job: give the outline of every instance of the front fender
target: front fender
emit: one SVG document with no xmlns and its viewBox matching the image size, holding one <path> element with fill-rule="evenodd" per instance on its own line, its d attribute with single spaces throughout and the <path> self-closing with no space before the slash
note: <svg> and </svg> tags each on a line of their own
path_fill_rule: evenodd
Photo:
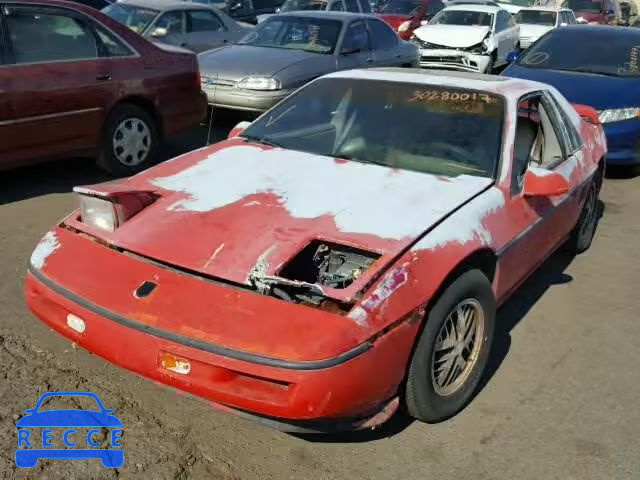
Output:
<svg viewBox="0 0 640 480">
<path fill-rule="evenodd" d="M 427 305 L 434 297 L 447 278 L 462 264 L 478 252 L 497 252 L 497 242 L 494 238 L 493 231 L 497 222 L 492 222 L 492 218 L 505 205 L 505 193 L 496 187 L 490 187 L 454 212 L 415 243 L 412 248 L 401 256 L 394 264 L 364 295 L 359 303 L 348 313 L 348 317 L 359 324 L 371 333 L 381 331 Z"/>
</svg>

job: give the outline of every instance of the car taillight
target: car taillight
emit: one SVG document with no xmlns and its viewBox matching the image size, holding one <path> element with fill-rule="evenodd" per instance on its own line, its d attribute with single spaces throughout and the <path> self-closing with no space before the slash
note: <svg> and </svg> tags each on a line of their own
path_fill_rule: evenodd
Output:
<svg viewBox="0 0 640 480">
<path fill-rule="evenodd" d="M 80 193 L 79 198 L 81 217 L 81 221 L 90 226 L 107 231 L 112 232 L 129 219 L 138 213 L 154 201 L 157 197 L 151 193 L 145 192 L 134 192 L 130 193 L 123 193 L 101 198 Z"/>
</svg>

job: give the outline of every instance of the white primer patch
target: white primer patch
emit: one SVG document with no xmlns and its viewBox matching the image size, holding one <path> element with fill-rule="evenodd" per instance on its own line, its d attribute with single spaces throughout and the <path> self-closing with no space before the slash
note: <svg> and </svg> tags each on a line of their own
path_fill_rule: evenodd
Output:
<svg viewBox="0 0 640 480">
<path fill-rule="evenodd" d="M 31 256 L 31 262 L 32 266 L 38 269 L 42 269 L 44 266 L 48 257 L 61 246 L 54 232 L 50 231 L 42 238 L 34 250 Z"/>
<path fill-rule="evenodd" d="M 462 208 L 427 235 L 413 247 L 411 251 L 432 250 L 450 243 L 456 242 L 463 245 L 474 240 L 478 240 L 487 245 L 491 244 L 492 240 L 491 234 L 482 223 L 485 218 L 506 204 L 503 192 L 493 187 Z"/>
<path fill-rule="evenodd" d="M 331 215 L 340 231 L 375 235 L 382 238 L 398 239 L 419 234 L 427 227 L 474 194 L 489 185 L 491 179 L 464 175 L 443 180 L 431 175 L 354 162 L 337 162 L 332 158 L 296 151 L 277 149 L 263 150 L 257 146 L 229 146 L 212 154 L 200 162 L 174 175 L 153 179 L 151 183 L 166 190 L 184 193 L 188 196 L 169 205 L 168 210 L 206 212 L 227 206 L 253 194 L 270 193 L 278 196 L 281 205 L 297 218 L 314 218 Z"/>
<path fill-rule="evenodd" d="M 222 249 L 223 249 L 225 245 L 226 244 L 222 243 L 216 249 L 206 263 L 204 264 L 203 269 L 205 269 L 211 264 Z"/>
</svg>

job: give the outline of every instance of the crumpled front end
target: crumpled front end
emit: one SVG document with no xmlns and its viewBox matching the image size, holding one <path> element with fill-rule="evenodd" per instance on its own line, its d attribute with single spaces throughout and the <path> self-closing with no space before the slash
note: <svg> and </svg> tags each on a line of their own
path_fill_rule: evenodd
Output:
<svg viewBox="0 0 640 480">
<path fill-rule="evenodd" d="M 454 48 L 428 43 L 416 37 L 412 40 L 419 48 L 420 57 L 419 62 L 421 68 L 443 69 L 484 73 L 491 60 L 491 56 L 484 44 L 480 44 L 465 48 Z"/>
<path fill-rule="evenodd" d="M 283 301 L 254 292 L 172 270 L 135 255 L 125 253 L 63 227 L 57 227 L 45 236 L 33 253 L 27 278 L 25 296 L 30 309 L 46 324 L 77 344 L 115 364 L 161 383 L 206 399 L 216 405 L 290 421 L 314 419 L 347 420 L 355 426 L 368 425 L 369 415 L 383 422 L 388 415 L 388 402 L 392 400 L 403 377 L 418 324 L 406 322 L 376 338 L 363 338 L 363 330 L 352 318 Z"/>
</svg>

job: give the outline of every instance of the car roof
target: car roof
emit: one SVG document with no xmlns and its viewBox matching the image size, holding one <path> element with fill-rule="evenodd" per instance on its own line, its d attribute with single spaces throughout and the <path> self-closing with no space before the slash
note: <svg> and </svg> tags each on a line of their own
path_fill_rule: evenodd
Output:
<svg viewBox="0 0 640 480">
<path fill-rule="evenodd" d="M 289 12 L 284 12 L 280 13 L 276 16 L 292 16 L 301 17 L 322 18 L 335 19 L 344 21 L 357 18 L 372 18 L 379 19 L 376 15 L 372 14 L 355 12 L 323 11 L 293 11 Z"/>
<path fill-rule="evenodd" d="M 188 10 L 216 9 L 209 5 L 188 2 L 177 0 L 119 0 L 113 4 L 117 5 L 127 5 L 151 9 L 161 11 L 177 9 Z"/>
<path fill-rule="evenodd" d="M 546 6 L 531 6 L 529 7 L 524 7 L 519 10 L 522 11 L 548 11 L 552 12 L 567 11 L 572 11 L 569 9 L 560 7 Z"/>
<path fill-rule="evenodd" d="M 488 5 L 472 3 L 467 4 L 457 4 L 450 6 L 446 7 L 442 10 L 453 11 L 473 11 L 489 13 L 496 13 L 501 10 L 506 10 L 499 6 Z"/>
<path fill-rule="evenodd" d="M 450 71 L 429 70 L 410 68 L 373 68 L 369 69 L 358 69 L 336 72 L 324 76 L 323 78 L 343 78 L 384 81 L 454 87 L 481 91 L 511 98 L 518 98 L 533 91 L 548 90 L 549 86 L 542 83 L 523 79 L 475 73 Z"/>
</svg>

